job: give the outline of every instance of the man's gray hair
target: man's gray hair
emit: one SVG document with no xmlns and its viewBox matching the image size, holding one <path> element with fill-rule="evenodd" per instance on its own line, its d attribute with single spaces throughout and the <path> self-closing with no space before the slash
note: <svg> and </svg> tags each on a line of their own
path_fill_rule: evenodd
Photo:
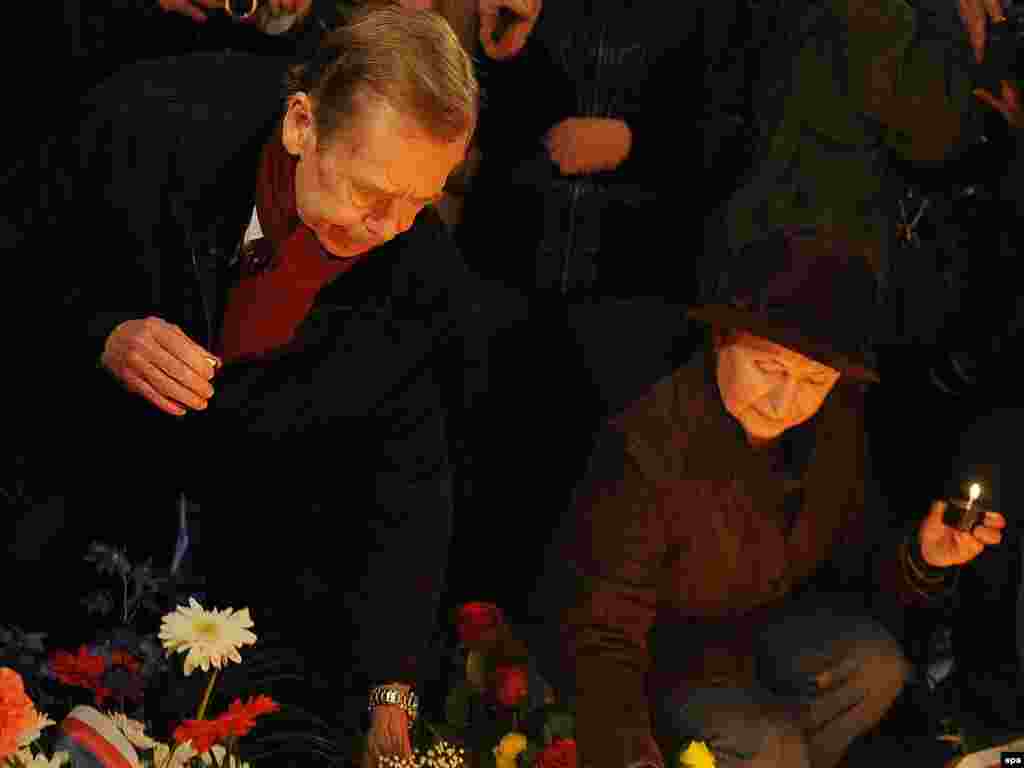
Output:
<svg viewBox="0 0 1024 768">
<path fill-rule="evenodd" d="M 443 140 L 455 140 L 474 130 L 479 110 L 479 87 L 472 60 L 445 19 L 435 12 L 408 9 L 396 4 L 374 2 L 357 9 L 343 25 L 327 34 L 312 61 L 292 67 L 287 78 L 287 93 L 307 92 L 313 99 L 317 133 L 328 142 L 351 121 L 357 111 L 355 100 L 358 92 L 381 98 L 393 109 L 410 117 L 428 133 Z"/>
</svg>

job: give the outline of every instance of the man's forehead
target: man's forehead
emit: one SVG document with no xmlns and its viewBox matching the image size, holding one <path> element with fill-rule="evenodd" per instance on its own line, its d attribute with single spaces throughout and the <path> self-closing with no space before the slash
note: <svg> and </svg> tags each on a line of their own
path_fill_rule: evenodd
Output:
<svg viewBox="0 0 1024 768">
<path fill-rule="evenodd" d="M 427 138 L 423 135 L 400 130 L 397 126 L 392 130 L 367 130 L 367 126 L 353 126 L 353 130 L 340 131 L 327 149 L 327 167 L 332 174 L 346 176 L 358 184 L 388 192 L 430 197 L 438 190 L 432 188 L 444 182 L 455 166 L 465 159 L 467 142 L 463 140 L 443 142 Z"/>
</svg>

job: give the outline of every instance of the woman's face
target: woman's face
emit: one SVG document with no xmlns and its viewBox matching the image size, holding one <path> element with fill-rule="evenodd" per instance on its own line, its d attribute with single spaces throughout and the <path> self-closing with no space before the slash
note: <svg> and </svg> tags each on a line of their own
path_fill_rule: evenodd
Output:
<svg viewBox="0 0 1024 768">
<path fill-rule="evenodd" d="M 717 380 L 722 399 L 728 412 L 737 419 L 753 443 L 775 439 L 785 431 L 810 419 L 821 407 L 825 399 L 840 377 L 839 371 L 765 339 L 745 332 L 733 336 L 716 338 Z"/>
</svg>

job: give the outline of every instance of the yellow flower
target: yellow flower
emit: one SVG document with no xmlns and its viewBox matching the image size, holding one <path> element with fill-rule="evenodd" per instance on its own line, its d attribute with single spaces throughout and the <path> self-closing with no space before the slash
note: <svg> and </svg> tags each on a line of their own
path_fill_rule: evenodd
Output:
<svg viewBox="0 0 1024 768">
<path fill-rule="evenodd" d="M 714 768 L 716 764 L 713 755 L 704 742 L 700 741 L 692 741 L 686 750 L 682 751 L 679 756 L 679 762 L 680 768 Z"/>
<path fill-rule="evenodd" d="M 226 661 L 241 662 L 239 646 L 255 644 L 257 637 L 247 629 L 254 626 L 247 608 L 237 612 L 230 608 L 222 610 L 205 610 L 195 599 L 190 597 L 188 606 L 179 606 L 175 611 L 164 616 L 159 636 L 169 655 L 174 652 L 187 652 L 184 667 L 186 677 L 198 666 L 205 672 L 212 665 L 219 670 Z"/>
<path fill-rule="evenodd" d="M 516 732 L 510 732 L 503 737 L 499 743 L 492 751 L 496 758 L 497 768 L 516 768 L 516 757 L 527 748 L 527 738 L 523 734 Z"/>
</svg>

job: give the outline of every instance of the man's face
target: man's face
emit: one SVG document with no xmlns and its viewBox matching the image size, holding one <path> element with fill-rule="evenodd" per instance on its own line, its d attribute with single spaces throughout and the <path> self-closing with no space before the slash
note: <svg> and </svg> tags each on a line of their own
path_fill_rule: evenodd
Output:
<svg viewBox="0 0 1024 768">
<path fill-rule="evenodd" d="M 810 419 L 819 409 L 841 375 L 838 371 L 770 341 L 747 333 L 742 333 L 717 344 L 717 381 L 724 404 L 729 413 L 739 421 L 749 438 L 756 442 L 774 439 L 786 430 Z"/>
<path fill-rule="evenodd" d="M 448 176 L 465 157 L 468 135 L 454 141 L 442 141 L 427 134 L 412 121 L 378 99 L 358 97 L 359 119 L 327 144 L 317 135 L 310 98 L 298 93 L 290 100 L 283 127 L 285 149 L 298 157 L 295 182 L 296 205 L 301 221 L 315 232 L 322 246 L 335 257 L 348 258 L 364 253 L 409 229 L 418 213 L 429 204 L 439 199 Z"/>
</svg>

